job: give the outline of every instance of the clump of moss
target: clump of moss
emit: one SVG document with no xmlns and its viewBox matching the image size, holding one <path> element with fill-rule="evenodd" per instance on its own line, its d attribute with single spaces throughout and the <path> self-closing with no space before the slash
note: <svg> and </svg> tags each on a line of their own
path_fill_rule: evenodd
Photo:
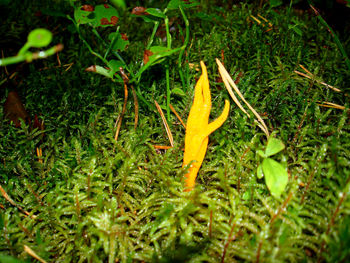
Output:
<svg viewBox="0 0 350 263">
<path fill-rule="evenodd" d="M 184 192 L 183 177 L 186 171 L 182 164 L 185 130 L 173 115 L 169 121 L 176 145 L 170 150 L 156 150 L 153 145 L 167 144 L 167 137 L 160 117 L 154 109 L 140 101 L 140 121 L 138 127 L 134 128 L 134 103 L 129 99 L 118 141 L 114 139 L 116 121 L 123 108 L 123 86 L 82 70 L 96 61 L 73 33 L 68 33 L 70 22 L 56 17 L 60 27 L 56 36 L 68 44 L 59 59 L 75 63 L 67 70 L 64 66 L 58 67 L 55 57 L 29 65 L 27 74 L 18 88 L 24 99 L 27 112 L 40 114 L 45 124 L 44 138 L 39 130 L 31 130 L 23 123 L 20 129 L 15 128 L 5 119 L 1 109 L 0 150 L 0 184 L 17 206 L 12 205 L 2 194 L 0 205 L 0 254 L 11 256 L 21 262 L 32 258 L 22 247 L 27 246 L 47 262 L 232 262 L 236 261 L 249 262 L 344 262 L 349 258 L 348 241 L 349 197 L 349 143 L 348 86 L 350 75 L 330 35 L 317 19 L 306 14 L 297 17 L 290 8 L 271 9 L 267 6 L 259 10 L 254 5 L 241 3 L 230 7 L 202 5 L 189 12 L 191 39 L 186 53 L 188 62 L 196 63 L 204 59 L 208 67 L 213 103 L 213 116 L 218 116 L 225 98 L 229 98 L 220 80 L 214 59 L 221 56 L 226 67 L 238 84 L 245 97 L 264 118 L 270 131 L 274 131 L 287 147 L 277 158 L 288 167 L 289 181 L 285 192 L 278 201 L 270 195 L 264 181 L 255 177 L 259 159 L 255 151 L 263 148 L 266 139 L 254 122 L 232 107 L 227 121 L 210 138 L 208 151 L 197 179 L 196 188 L 190 193 Z M 137 88 L 151 105 L 154 98 L 163 106 L 166 82 L 155 75 L 164 73 L 162 64 L 146 72 Z M 183 119 L 187 118 L 193 95 L 193 88 L 198 74 L 194 68 L 189 68 L 185 75 L 188 86 L 184 95 L 174 95 L 171 102 Z M 140 41 L 131 41 L 125 56 L 130 58 L 132 67 L 136 67 L 143 57 L 143 39 L 139 36 Z M 342 90 L 338 94 L 312 79 L 304 78 L 296 74 L 301 63 L 319 79 Z M 274 24 L 270 31 L 250 18 L 259 14 Z M 176 63 L 170 67 L 172 85 L 180 86 Z M 342 110 L 319 106 L 325 101 L 345 106 Z M 36 146 L 44 151 L 41 163 L 35 153 Z M 130 31 L 139 24 L 125 14 L 125 19 L 132 21 Z M 1 79 L 6 79 L 6 72 L 1 70 Z M 26 12 L 31 15 L 35 10 L 29 8 Z M 15 20 L 9 12 L 8 21 Z M 3 24 L 0 32 L 8 30 Z M 180 22 L 177 30 L 183 30 Z"/>
</svg>

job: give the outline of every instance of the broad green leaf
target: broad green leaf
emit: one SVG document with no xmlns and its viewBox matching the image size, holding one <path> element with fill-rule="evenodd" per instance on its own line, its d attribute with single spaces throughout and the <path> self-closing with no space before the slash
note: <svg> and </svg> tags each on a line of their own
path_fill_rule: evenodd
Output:
<svg viewBox="0 0 350 263">
<path fill-rule="evenodd" d="M 113 6 L 106 4 L 102 4 L 94 7 L 90 5 L 88 9 L 84 6 L 79 7 L 75 9 L 74 14 L 74 18 L 78 25 L 79 24 L 85 24 L 90 23 L 93 27 L 97 27 L 99 26 L 103 27 L 114 26 L 116 25 L 119 19 L 119 15 L 117 11 Z"/>
<path fill-rule="evenodd" d="M 198 2 L 194 0 L 190 0 L 186 1 L 182 0 L 171 0 L 168 4 L 167 9 L 177 9 L 180 5 L 183 8 L 189 8 L 194 7 L 199 5 L 199 2 Z"/>
<path fill-rule="evenodd" d="M 32 47 L 39 48 L 44 47 L 50 44 L 52 40 L 52 34 L 49 30 L 45 29 L 37 28 L 39 29 L 35 29 L 29 33 L 27 43 Z"/>
<path fill-rule="evenodd" d="M 139 71 L 135 77 L 134 78 L 139 76 L 147 69 L 151 66 L 158 63 L 162 62 L 165 58 L 166 57 L 171 55 L 181 50 L 183 48 L 181 47 L 174 49 L 169 49 L 165 47 L 161 46 L 154 46 L 150 48 L 150 50 L 152 53 L 153 54 L 149 56 L 149 59 L 147 63 L 141 67 Z"/>
<path fill-rule="evenodd" d="M 121 61 L 117 60 L 112 60 L 110 61 L 109 61 L 108 65 L 110 68 L 110 74 L 113 75 L 118 71 L 119 71 L 119 68 L 124 66 L 124 65 Z"/>
<path fill-rule="evenodd" d="M 160 21 L 159 18 L 152 16 L 142 15 L 138 16 L 141 17 L 145 22 L 150 23 L 150 22 L 154 23 Z"/>
<path fill-rule="evenodd" d="M 260 179 L 264 176 L 262 168 L 262 164 L 260 164 L 257 169 L 257 178 Z"/>
<path fill-rule="evenodd" d="M 166 17 L 167 16 L 163 14 L 161 10 L 154 8 L 148 8 L 144 11 L 151 15 L 157 17 L 165 19 Z"/>
<path fill-rule="evenodd" d="M 98 65 L 95 65 L 91 66 L 85 69 L 85 71 L 92 72 L 94 72 L 100 74 L 109 78 L 113 78 L 113 72 L 109 69 L 105 69 L 107 68 Z"/>
<path fill-rule="evenodd" d="M 285 148 L 285 146 L 281 140 L 271 137 L 270 138 L 268 141 L 267 146 L 265 152 L 265 156 L 268 157 L 273 155 L 281 151 Z"/>
<path fill-rule="evenodd" d="M 165 19 L 166 17 L 159 9 L 151 8 L 145 9 L 147 8 L 141 7 L 135 7 L 132 12 L 132 16 L 140 17 L 146 22 L 153 22 L 153 23 L 162 21 L 161 20 L 161 19 Z"/>
<path fill-rule="evenodd" d="M 124 40 L 121 34 L 116 32 L 112 32 L 114 33 L 109 34 L 108 39 L 111 43 L 113 41 L 112 45 L 111 50 L 116 51 L 124 51 L 126 47 L 130 42 L 128 40 Z"/>
<path fill-rule="evenodd" d="M 117 23 L 119 19 L 119 15 L 117 11 L 113 6 L 106 4 L 102 4 L 100 5 L 96 5 L 94 13 L 95 11 L 96 16 L 93 23 L 93 26 L 103 26 L 101 27 L 115 26 Z"/>
<path fill-rule="evenodd" d="M 283 193 L 288 182 L 288 174 L 286 170 L 281 164 L 274 160 L 270 158 L 265 158 L 267 159 L 264 159 L 262 164 L 262 168 L 264 175 L 266 184 L 271 193 L 274 197 L 279 198 L 282 193 Z"/>
<path fill-rule="evenodd" d="M 74 13 L 74 19 L 79 26 L 79 24 L 83 24 L 92 23 L 93 22 L 95 17 L 95 13 L 92 11 L 88 11 L 84 10 L 82 6 L 80 7 L 75 8 Z"/>
</svg>

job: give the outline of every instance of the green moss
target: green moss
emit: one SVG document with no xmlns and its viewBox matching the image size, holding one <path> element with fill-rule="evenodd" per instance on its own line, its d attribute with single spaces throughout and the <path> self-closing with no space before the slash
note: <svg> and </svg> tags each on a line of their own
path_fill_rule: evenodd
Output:
<svg viewBox="0 0 350 263">
<path fill-rule="evenodd" d="M 185 54 L 186 61 L 197 64 L 202 60 L 207 63 L 213 102 L 212 118 L 218 115 L 228 94 L 220 81 L 215 59 L 223 54 L 225 66 L 235 80 L 240 75 L 238 85 L 244 96 L 264 118 L 270 131 L 274 131 L 287 147 L 276 159 L 287 166 L 290 178 L 285 192 L 278 201 L 271 196 L 263 179 L 257 179 L 256 172 L 259 162 L 256 151 L 266 146 L 266 139 L 254 122 L 232 105 L 228 119 L 223 126 L 210 136 L 208 151 L 198 175 L 195 191 L 184 193 L 182 178 L 186 171 L 182 164 L 185 130 L 173 115 L 169 121 L 176 145 L 170 150 L 155 150 L 153 145 L 168 145 L 168 139 L 159 114 L 140 100 L 139 125 L 134 129 L 134 104 L 130 94 L 118 141 L 114 141 L 116 121 L 122 109 L 124 92 L 123 85 L 83 70 L 88 66 L 100 63 L 68 28 L 71 22 L 60 17 L 48 17 L 58 28 L 52 42 L 65 44 L 65 48 L 59 55 L 62 66 L 58 68 L 55 56 L 29 64 L 18 89 L 30 115 L 38 114 L 45 124 L 44 138 L 40 136 L 41 132 L 23 124 L 21 128 L 13 128 L 0 109 L 0 184 L 17 206 L 0 196 L 0 254 L 28 261 L 34 260 L 22 248 L 27 245 L 48 262 L 222 262 L 345 262 L 349 257 L 348 245 L 350 150 L 348 99 L 350 74 L 331 36 L 319 21 L 305 13 L 299 17 L 289 8 L 270 9 L 266 6 L 260 10 L 253 4 L 219 5 L 204 3 L 200 6 L 186 11 L 190 22 L 190 43 Z M 133 70 L 138 69 L 143 57 L 143 51 L 153 27 L 125 13 L 120 19 L 122 31 L 129 34 L 130 47 L 122 54 Z M 171 88 L 180 87 L 185 91 L 185 96 L 172 95 L 171 103 L 185 121 L 193 98 L 194 82 L 200 74 L 193 69 L 184 72 L 186 87 L 182 87 L 177 65 L 177 55 L 169 56 Z M 22 10 L 24 17 L 16 19 L 17 9 L 8 13 L 7 22 L 1 25 L 0 30 L 10 43 L 24 36 L 33 28 L 45 25 L 45 19 L 33 16 L 37 8 L 34 4 Z M 137 88 L 151 106 L 155 98 L 165 110 L 166 85 L 164 63 L 146 70 Z M 319 79 L 342 90 L 339 94 L 316 82 L 297 75 L 293 70 L 300 70 L 299 64 L 303 65 Z M 250 15 L 260 14 L 274 24 L 271 31 L 253 21 Z M 345 110 L 329 109 L 318 105 L 322 100 L 346 106 Z M 40 146 L 43 152 L 43 163 L 38 162 L 34 149 Z M 180 32 L 174 34 L 173 45 L 179 47 L 182 43 Z M 1 104 L 5 101 L 8 89 L 1 87 Z M 10 26 L 16 26 L 10 38 L 8 31 Z M 2 67 L 1 79 L 8 77 Z M 175 26 L 184 30 L 180 20 Z M 18 207 L 29 212 L 27 217 Z M 74 62 L 69 69 L 63 65 Z M 70 11 L 64 4 L 61 10 Z M 88 35 L 92 43 L 97 40 Z"/>
</svg>

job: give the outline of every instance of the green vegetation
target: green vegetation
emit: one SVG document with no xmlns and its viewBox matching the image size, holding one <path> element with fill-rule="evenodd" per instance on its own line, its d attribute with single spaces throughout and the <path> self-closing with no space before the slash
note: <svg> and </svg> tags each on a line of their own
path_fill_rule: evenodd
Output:
<svg viewBox="0 0 350 263">
<path fill-rule="evenodd" d="M 78 25 L 77 20 L 84 2 L 56 0 L 53 8 L 52 1 L 2 1 L 0 11 L 6 22 L 0 25 L 0 45 L 5 57 L 14 57 L 27 40 L 28 33 L 37 28 L 44 28 L 53 33 L 50 45 L 64 44 L 63 50 L 44 59 L 0 68 L 1 106 L 11 90 L 7 83 L 14 82 L 30 116 L 37 115 L 44 124 L 43 130 L 23 121 L 18 129 L 5 117 L 4 108 L 0 111 L 0 262 L 63 262 L 347 262 L 350 258 L 350 140 L 349 95 L 350 73 L 342 52 L 350 53 L 350 36 L 339 34 L 337 42 L 318 17 L 306 12 L 296 12 L 292 4 L 284 6 L 277 1 L 240 2 L 236 4 L 217 4 L 223 1 L 169 1 L 150 1 L 136 2 L 113 1 L 119 17 L 106 27 L 99 27 L 93 13 Z M 215 58 L 222 61 L 246 99 L 263 118 L 271 135 L 269 140 L 257 124 L 232 103 L 228 118 L 219 129 L 209 136 L 208 149 L 192 192 L 184 192 L 183 177 L 187 169 L 182 167 L 185 129 L 169 110 L 171 104 L 183 120 L 187 119 L 193 97 L 194 86 L 200 74 L 197 70 L 201 59 L 207 64 L 212 100 L 211 120 L 220 115 L 225 99 L 231 99 L 221 80 Z M 154 101 L 164 110 L 173 136 L 174 146 L 168 150 L 156 149 L 153 145 L 169 145 L 167 134 Z M 273 167 L 276 163 L 283 178 L 289 180 L 273 190 L 266 181 L 274 176 Z M 131 14 L 133 8 L 143 5 L 151 12 Z M 136 99 L 126 99 L 125 87 L 136 94 Z M 191 3 L 185 9 L 178 2 Z M 119 137 L 115 140 L 119 122 L 120 126 Z M 101 1 L 95 1 L 91 6 L 101 5 Z M 150 65 L 144 62 L 146 56 Z"/>
</svg>

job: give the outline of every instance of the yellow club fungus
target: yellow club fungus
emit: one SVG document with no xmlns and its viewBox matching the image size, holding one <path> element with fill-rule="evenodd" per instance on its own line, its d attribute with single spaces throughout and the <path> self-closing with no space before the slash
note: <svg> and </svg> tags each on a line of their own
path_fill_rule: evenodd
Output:
<svg viewBox="0 0 350 263">
<path fill-rule="evenodd" d="M 186 128 L 185 145 L 185 149 L 183 162 L 183 166 L 190 164 L 189 170 L 185 177 L 185 191 L 191 191 L 194 186 L 198 171 L 203 161 L 208 144 L 208 136 L 224 123 L 228 116 L 230 104 L 228 100 L 225 100 L 225 104 L 223 112 L 217 119 L 210 123 L 208 123 L 211 109 L 211 99 L 208 76 L 206 67 L 203 61 L 201 61 L 202 74 L 199 79 L 196 85 L 194 99 L 188 118 Z"/>
</svg>

